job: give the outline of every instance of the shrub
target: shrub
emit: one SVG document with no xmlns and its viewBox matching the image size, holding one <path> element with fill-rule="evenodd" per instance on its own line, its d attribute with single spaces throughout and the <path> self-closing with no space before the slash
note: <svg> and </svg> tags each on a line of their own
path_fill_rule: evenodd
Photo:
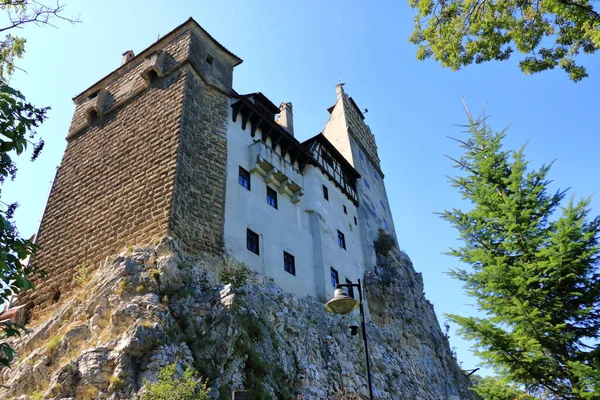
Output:
<svg viewBox="0 0 600 400">
<path fill-rule="evenodd" d="M 227 284 L 231 283 L 234 287 L 238 288 L 243 286 L 247 284 L 252 274 L 248 267 L 243 264 L 238 264 L 230 260 L 226 260 L 222 266 L 218 271 L 218 280 L 223 283 Z"/>
<path fill-rule="evenodd" d="M 169 400 L 173 399 L 184 400 L 207 400 L 210 390 L 207 385 L 207 382 L 202 379 L 194 370 L 187 368 L 184 372 L 183 376 L 178 377 L 177 368 L 175 362 L 160 370 L 157 382 L 153 383 L 145 381 L 142 389 L 143 393 L 141 400 Z"/>
<path fill-rule="evenodd" d="M 380 228 L 378 231 L 378 236 L 374 243 L 375 251 L 377 255 L 382 255 L 386 257 L 388 256 L 391 249 L 395 247 L 395 241 L 393 237 L 385 232 L 386 231 Z"/>
</svg>

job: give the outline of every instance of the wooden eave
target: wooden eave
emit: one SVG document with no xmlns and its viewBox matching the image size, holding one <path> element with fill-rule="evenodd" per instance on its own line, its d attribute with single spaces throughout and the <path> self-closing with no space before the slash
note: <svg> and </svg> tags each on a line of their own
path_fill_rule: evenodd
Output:
<svg viewBox="0 0 600 400">
<path fill-rule="evenodd" d="M 259 129 L 261 133 L 261 139 L 264 143 L 270 136 L 272 143 L 272 147 L 275 148 L 280 144 L 283 158 L 287 154 L 289 154 L 291 163 L 298 162 L 299 168 L 302 171 L 307 164 L 318 165 L 310 152 L 291 134 L 273 120 L 273 116 L 266 115 L 262 108 L 257 106 L 245 96 L 240 96 L 238 101 L 231 105 L 232 109 L 232 119 L 234 123 L 241 114 L 242 122 L 242 128 L 244 131 L 250 122 L 250 133 L 253 138 Z"/>
<path fill-rule="evenodd" d="M 351 173 L 352 177 L 359 179 L 361 175 L 346 159 L 335 147 L 324 135 L 323 133 L 319 133 L 319 134 L 303 142 L 302 144 L 305 148 L 309 149 L 316 140 L 321 144 L 327 149 L 329 153 L 333 155 L 336 161 L 346 170 Z"/>
</svg>

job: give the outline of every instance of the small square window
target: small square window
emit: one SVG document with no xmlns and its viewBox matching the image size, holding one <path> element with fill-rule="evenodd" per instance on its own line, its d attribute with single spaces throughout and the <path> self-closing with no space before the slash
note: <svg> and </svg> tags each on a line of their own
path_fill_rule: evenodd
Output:
<svg viewBox="0 0 600 400">
<path fill-rule="evenodd" d="M 345 205 L 343 205 L 343 208 L 344 214 L 347 214 L 347 209 Z"/>
<path fill-rule="evenodd" d="M 213 62 L 214 58 L 209 54 L 207 54 L 206 61 L 207 64 L 211 66 L 213 65 Z"/>
<path fill-rule="evenodd" d="M 334 288 L 336 287 L 339 282 L 339 278 L 338 271 L 331 267 L 330 269 L 331 277 L 331 282 Z"/>
<path fill-rule="evenodd" d="M 328 193 L 328 189 L 324 184 L 323 186 L 323 195 L 324 199 L 328 201 L 329 199 Z"/>
<path fill-rule="evenodd" d="M 377 172 L 375 171 L 374 170 L 373 174 L 376 181 L 379 181 L 379 176 Z"/>
<path fill-rule="evenodd" d="M 364 180 L 365 186 L 369 189 L 370 189 L 370 185 L 368 181 L 365 179 Z"/>
<path fill-rule="evenodd" d="M 358 217 L 354 216 L 354 224 L 357 225 L 357 218 Z"/>
<path fill-rule="evenodd" d="M 379 200 L 381 201 L 379 201 L 381 206 L 383 210 L 386 210 L 385 203 L 384 205 L 383 201 Z"/>
<path fill-rule="evenodd" d="M 267 198 L 267 203 L 276 209 L 278 208 L 277 201 L 277 192 L 273 189 L 267 186 L 267 195 L 266 200 Z"/>
<path fill-rule="evenodd" d="M 354 299 L 354 288 L 352 286 L 348 286 L 347 289 L 348 295 L 352 298 Z M 350 280 L 346 278 L 345 282 L 350 285 L 353 283 Z"/>
<path fill-rule="evenodd" d="M 238 181 L 240 185 L 244 187 L 248 190 L 250 190 L 250 173 L 246 170 L 240 166 L 239 169 L 239 174 Z"/>
<path fill-rule="evenodd" d="M 295 275 L 295 257 L 292 255 L 284 251 L 283 253 L 284 269 L 284 270 L 292 275 Z"/>
<path fill-rule="evenodd" d="M 251 230 L 247 228 L 247 249 L 256 254 L 259 255 L 259 235 Z"/>
<path fill-rule="evenodd" d="M 375 207 L 375 206 L 372 205 L 371 208 L 372 206 L 372 211 L 373 215 L 377 216 L 375 215 L 377 215 L 377 211 Z"/>
<path fill-rule="evenodd" d="M 389 226 L 386 220 L 384 220 L 384 225 L 386 230 L 389 231 Z"/>
<path fill-rule="evenodd" d="M 338 230 L 337 232 L 338 238 L 338 243 L 341 248 L 346 249 L 346 245 L 345 238 L 344 234 L 342 232 Z"/>
</svg>

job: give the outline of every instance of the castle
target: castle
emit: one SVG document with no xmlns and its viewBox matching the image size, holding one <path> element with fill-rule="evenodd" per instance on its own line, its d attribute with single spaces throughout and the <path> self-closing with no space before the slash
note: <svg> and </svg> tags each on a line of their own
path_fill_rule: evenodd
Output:
<svg viewBox="0 0 600 400">
<path fill-rule="evenodd" d="M 67 138 L 68 143 L 49 198 L 36 239 L 40 249 L 34 261 L 52 277 L 38 285 L 38 290 L 28 295 L 35 304 L 50 304 L 71 288 L 75 267 L 84 263 L 92 265 L 128 245 L 139 244 L 167 235 L 176 239 L 184 250 L 193 253 L 208 252 L 228 255 L 270 278 L 286 290 L 299 295 L 331 297 L 336 283 L 360 279 L 375 263 L 374 241 L 382 228 L 395 238 L 395 232 L 374 136 L 364 121 L 364 115 L 340 83 L 336 88 L 336 99 L 323 132 L 301 143 L 294 135 L 292 103 L 274 104 L 261 93 L 239 94 L 232 88 L 233 69 L 243 61 L 216 41 L 191 18 L 140 53 L 125 52 L 121 66 L 74 98 L 76 107 Z"/>
</svg>

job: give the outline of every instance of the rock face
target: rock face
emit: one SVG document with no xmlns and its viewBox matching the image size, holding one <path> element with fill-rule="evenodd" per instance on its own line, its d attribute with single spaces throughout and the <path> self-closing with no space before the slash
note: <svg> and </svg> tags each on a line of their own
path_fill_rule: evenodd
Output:
<svg viewBox="0 0 600 400">
<path fill-rule="evenodd" d="M 180 368 L 193 367 L 209 380 L 212 398 L 230 399 L 232 390 L 249 390 L 252 399 L 362 399 L 368 396 L 363 343 L 360 335 L 350 336 L 348 327 L 352 317 L 332 315 L 326 312 L 321 301 L 311 297 L 299 298 L 284 292 L 272 282 L 257 275 L 241 264 L 214 256 L 190 257 L 181 253 L 172 241 L 164 239 L 156 245 L 133 249 L 113 259 L 108 259 L 86 279 L 78 279 L 81 288 L 72 298 L 62 299 L 42 315 L 34 316 L 30 334 L 14 343 L 18 357 L 12 368 L 1 372 L 0 398 L 29 399 L 134 399 L 140 397 L 145 381 L 156 381 L 159 370 L 175 362 Z M 430 303 L 424 298 L 421 277 L 414 272 L 409 258 L 401 253 L 393 253 L 388 258 L 380 257 L 376 269 L 365 276 L 366 297 L 371 319 L 367 327 L 375 399 L 475 399 L 468 388 L 469 382 L 452 357 L 447 339 L 443 336 Z"/>
</svg>

